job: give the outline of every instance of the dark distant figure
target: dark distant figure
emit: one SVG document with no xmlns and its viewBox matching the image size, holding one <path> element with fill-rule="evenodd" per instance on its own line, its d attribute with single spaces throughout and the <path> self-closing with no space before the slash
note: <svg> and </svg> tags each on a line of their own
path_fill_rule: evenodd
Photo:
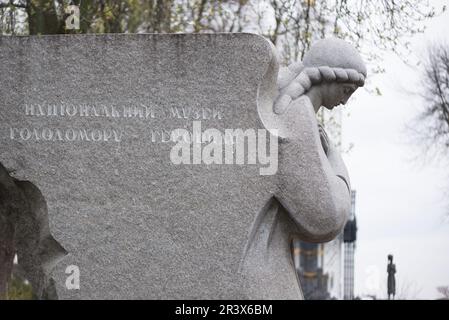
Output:
<svg viewBox="0 0 449 320">
<path fill-rule="evenodd" d="M 387 282 L 388 288 L 388 299 L 390 300 L 392 295 L 393 301 L 395 296 L 396 290 L 396 283 L 395 279 L 396 267 L 394 263 L 393 265 L 393 255 L 389 254 L 391 255 L 388 255 L 388 260 L 389 262 L 387 267 L 388 279 L 388 284 Z"/>
</svg>

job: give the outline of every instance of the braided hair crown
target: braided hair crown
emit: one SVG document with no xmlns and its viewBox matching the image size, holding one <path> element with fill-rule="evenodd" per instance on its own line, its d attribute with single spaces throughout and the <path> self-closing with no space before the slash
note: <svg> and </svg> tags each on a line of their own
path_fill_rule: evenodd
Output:
<svg viewBox="0 0 449 320">
<path fill-rule="evenodd" d="M 361 79 L 353 79 L 356 80 L 364 80 L 367 74 L 367 69 L 360 55 L 354 46 L 343 40 L 336 38 L 330 38 L 318 41 L 317 41 L 304 56 L 303 61 L 304 68 L 316 68 L 327 67 L 331 69 L 335 69 L 336 74 L 342 69 L 346 71 L 354 71 L 359 74 Z M 329 75 L 324 72 L 324 80 L 328 80 Z M 330 76 L 329 81 L 333 81 L 335 80 L 331 74 Z"/>
<path fill-rule="evenodd" d="M 289 73 L 298 75 L 290 83 L 284 79 L 280 78 L 279 83 L 280 95 L 275 104 L 275 113 L 282 113 L 291 101 L 306 93 L 314 84 L 318 84 L 324 81 L 331 82 L 335 81 L 340 82 L 349 82 L 363 87 L 367 73 L 366 67 L 360 55 L 355 47 L 343 40 L 335 38 L 329 38 L 315 42 L 305 55 L 302 62 L 297 62 L 288 66 Z"/>
</svg>

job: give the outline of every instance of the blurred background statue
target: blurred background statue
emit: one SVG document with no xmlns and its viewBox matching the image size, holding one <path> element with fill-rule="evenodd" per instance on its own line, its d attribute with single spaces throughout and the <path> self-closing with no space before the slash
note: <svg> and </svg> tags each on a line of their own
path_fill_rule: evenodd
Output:
<svg viewBox="0 0 449 320">
<path fill-rule="evenodd" d="M 388 278 L 387 282 L 388 292 L 388 298 L 389 300 L 394 299 L 396 292 L 396 283 L 395 279 L 396 267 L 394 263 L 393 262 L 393 255 L 389 254 L 391 255 L 388 255 L 388 264 L 387 268 Z"/>
</svg>

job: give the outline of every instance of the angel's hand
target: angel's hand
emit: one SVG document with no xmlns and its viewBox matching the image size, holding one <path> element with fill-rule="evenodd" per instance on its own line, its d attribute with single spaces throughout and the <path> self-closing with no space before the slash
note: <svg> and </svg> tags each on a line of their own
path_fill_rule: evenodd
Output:
<svg viewBox="0 0 449 320">
<path fill-rule="evenodd" d="M 297 81 L 295 81 L 303 69 L 303 66 L 301 62 L 296 62 L 291 64 L 287 67 L 280 68 L 278 76 L 277 86 L 278 92 L 274 102 L 274 111 L 278 114 L 283 113 L 291 102 L 302 94 L 303 90 Z"/>
</svg>

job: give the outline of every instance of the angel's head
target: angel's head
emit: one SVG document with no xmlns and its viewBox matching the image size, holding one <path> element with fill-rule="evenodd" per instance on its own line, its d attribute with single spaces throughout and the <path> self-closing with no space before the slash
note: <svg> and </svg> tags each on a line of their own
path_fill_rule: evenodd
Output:
<svg viewBox="0 0 449 320">
<path fill-rule="evenodd" d="M 309 51 L 305 54 L 302 62 L 293 64 L 288 67 L 288 71 L 289 77 L 280 80 L 281 86 L 281 93 L 280 98 L 277 104 L 286 106 L 292 101 L 303 95 L 307 95 L 316 99 L 310 99 L 321 105 L 314 106 L 318 108 L 322 105 L 327 108 L 331 109 L 337 105 L 346 103 L 352 94 L 360 87 L 364 85 L 367 72 L 366 67 L 360 55 L 354 46 L 340 39 L 332 38 L 317 41 L 312 45 Z M 288 78 L 293 76 L 293 80 L 289 82 Z"/>
<path fill-rule="evenodd" d="M 305 55 L 303 60 L 304 70 L 307 76 L 309 76 L 311 84 L 309 90 L 317 90 L 321 96 L 321 102 L 324 107 L 331 109 L 340 104 L 345 104 L 353 93 L 360 87 L 364 85 L 367 72 L 366 67 L 358 51 L 350 44 L 340 39 L 331 38 L 316 42 Z"/>
</svg>

